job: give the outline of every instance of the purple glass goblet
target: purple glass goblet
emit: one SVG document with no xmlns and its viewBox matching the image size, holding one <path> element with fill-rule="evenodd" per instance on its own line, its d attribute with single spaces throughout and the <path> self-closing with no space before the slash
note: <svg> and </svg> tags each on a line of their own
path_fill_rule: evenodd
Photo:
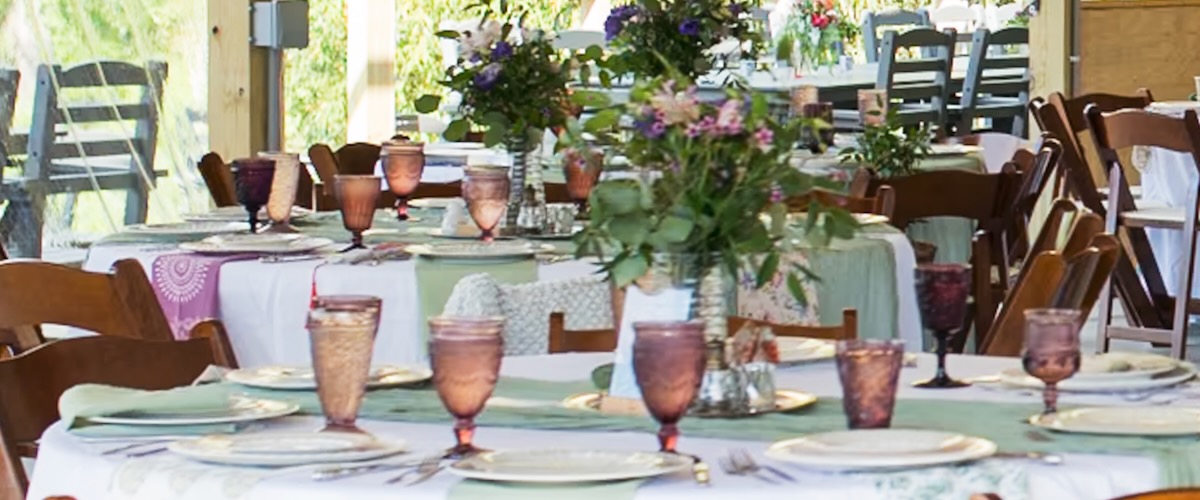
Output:
<svg viewBox="0 0 1200 500">
<path fill-rule="evenodd" d="M 836 350 L 836 363 L 843 391 L 843 406 L 851 429 L 885 428 L 890 427 L 895 401 L 900 370 L 903 363 L 904 346 L 901 340 L 849 340 L 838 342 Z"/>
<path fill-rule="evenodd" d="M 474 418 L 483 410 L 497 383 L 503 352 L 503 332 L 504 317 L 455 317 L 444 316 L 431 318 L 429 322 L 431 336 L 430 355 L 434 386 L 445 408 L 455 419 L 454 433 L 456 438 L 456 446 L 447 453 L 451 457 L 462 457 L 482 451 L 472 444 L 475 429 Z"/>
<path fill-rule="evenodd" d="M 308 315 L 307 326 L 310 333 L 310 345 L 318 396 L 326 422 L 325 431 L 360 432 L 355 423 L 368 382 L 374 342 L 380 317 L 381 299 L 369 296 L 317 296 Z"/>
<path fill-rule="evenodd" d="M 564 154 L 563 167 L 568 197 L 576 204 L 578 216 L 582 216 L 586 213 L 588 200 L 591 192 L 598 181 L 603 169 L 604 159 L 604 153 L 597 149 L 586 148 L 588 149 L 570 149 Z"/>
<path fill-rule="evenodd" d="M 494 231 L 500 220 L 504 215 L 507 208 L 511 183 L 506 169 L 490 168 L 468 168 L 462 185 L 462 193 L 470 215 L 481 231 L 481 239 L 485 242 L 494 242 Z"/>
<path fill-rule="evenodd" d="M 275 170 L 275 161 L 265 158 L 254 158 L 233 160 L 231 168 L 234 179 L 236 195 L 239 203 L 244 206 L 249 215 L 250 233 L 256 232 L 258 227 L 258 212 L 269 201 Z"/>
<path fill-rule="evenodd" d="M 419 186 L 425 164 L 424 147 L 423 143 L 401 142 L 389 142 L 384 144 L 381 150 L 381 161 L 390 191 L 396 196 L 395 206 L 398 220 L 403 221 L 412 220 L 408 214 L 408 197 L 413 194 Z"/>
<path fill-rule="evenodd" d="M 375 176 L 367 175 L 336 175 L 335 180 L 335 190 L 337 199 L 339 203 L 345 229 L 352 232 L 352 244 L 342 252 L 354 249 L 366 248 L 363 242 L 363 232 L 371 228 L 378 199 L 381 192 L 381 179 Z"/>
<path fill-rule="evenodd" d="M 1058 383 L 1073 376 L 1080 369 L 1081 359 L 1079 331 L 1084 318 L 1079 310 L 1067 309 L 1032 309 L 1025 312 L 1025 334 L 1022 360 L 1025 371 L 1045 384 L 1043 395 L 1044 403 L 1044 414 L 1057 412 Z"/>
<path fill-rule="evenodd" d="M 948 342 L 954 332 L 962 331 L 965 322 L 971 277 L 971 266 L 959 264 L 923 264 L 918 266 L 915 275 L 917 299 L 925 327 L 933 331 L 937 344 L 937 371 L 932 379 L 914 384 L 915 387 L 940 389 L 967 387 L 969 383 L 953 379 L 946 373 L 945 364 Z"/>
<path fill-rule="evenodd" d="M 635 336 L 633 350 L 633 366 L 636 380 L 646 407 L 651 416 L 660 423 L 658 437 L 661 452 L 675 453 L 679 435 L 678 424 L 692 402 L 701 384 L 705 366 L 705 342 L 702 323 L 698 321 L 680 322 L 634 322 Z"/>
</svg>

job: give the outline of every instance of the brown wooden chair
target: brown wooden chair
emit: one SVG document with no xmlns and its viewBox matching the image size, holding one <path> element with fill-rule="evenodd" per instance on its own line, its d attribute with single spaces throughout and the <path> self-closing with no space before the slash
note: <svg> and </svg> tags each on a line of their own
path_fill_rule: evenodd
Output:
<svg viewBox="0 0 1200 500">
<path fill-rule="evenodd" d="M 1171 489 L 1146 492 L 1123 496 L 1112 500 L 1193 500 L 1200 499 L 1200 488 L 1182 488 L 1178 489 Z"/>
<path fill-rule="evenodd" d="M 1104 112 L 1112 112 L 1124 109 L 1143 109 L 1155 101 L 1149 89 L 1138 88 L 1133 95 L 1122 95 L 1102 93 L 1087 94 L 1068 99 L 1060 92 L 1053 92 L 1047 97 L 1048 102 L 1062 114 L 1071 133 L 1070 140 L 1074 141 L 1081 157 L 1086 164 L 1101 192 L 1105 191 L 1104 187 L 1107 183 L 1108 170 L 1100 163 L 1096 144 L 1088 133 L 1088 123 L 1085 117 L 1085 109 L 1090 105 L 1094 105 Z M 1060 136 L 1060 140 L 1066 142 L 1069 138 Z"/>
<path fill-rule="evenodd" d="M 210 152 L 202 157 L 197 167 L 207 187 L 209 193 L 217 207 L 236 206 L 238 205 L 232 173 L 230 168 L 218 154 Z"/>
<path fill-rule="evenodd" d="M 94 336 L 62 340 L 39 346 L 14 358 L 0 360 L 0 384 L 7 389 L 0 393 L 0 433 L 4 446 L 0 467 L 3 475 L 0 494 L 4 498 L 24 498 L 29 483 L 20 457 L 37 457 L 37 441 L 48 427 L 58 419 L 58 399 L 65 390 L 82 383 L 93 383 L 152 390 L 159 390 L 188 385 L 210 365 L 216 362 L 212 340 L 198 339 L 186 341 L 161 341 L 103 336 Z"/>
<path fill-rule="evenodd" d="M 867 213 L 881 215 L 890 219 L 895 207 L 895 193 L 889 186 L 883 186 L 878 189 L 873 197 L 858 197 L 829 191 L 817 190 L 803 196 L 791 197 L 786 200 L 788 211 L 793 213 L 809 211 L 811 202 L 815 202 L 827 207 L 838 207 L 853 213 Z"/>
<path fill-rule="evenodd" d="M 67 325 L 107 335 L 158 340 L 172 340 L 171 330 L 141 264 L 134 259 L 116 261 L 112 273 L 94 273 L 42 261 L 14 260 L 0 262 L 0 328 L 9 329 L 16 333 L 18 344 L 15 348 L 20 352 L 44 342 L 36 327 L 44 323 Z"/>
<path fill-rule="evenodd" d="M 1182 230 L 1184 243 L 1179 250 L 1185 258 L 1185 270 L 1178 275 L 1176 285 L 1177 295 L 1172 301 L 1174 306 L 1170 322 L 1162 327 L 1112 327 L 1107 292 L 1101 300 L 1102 311 L 1098 347 L 1106 352 L 1110 337 L 1170 344 L 1172 355 L 1181 359 L 1185 356 L 1188 315 L 1200 313 L 1200 302 L 1189 298 L 1193 280 L 1197 238 L 1196 234 L 1197 210 L 1200 206 L 1195 194 L 1197 188 L 1193 187 L 1191 205 L 1179 208 L 1144 208 L 1122 204 L 1108 210 L 1106 218 L 1108 232 L 1116 233 L 1119 228 L 1154 228 Z M 1200 166 L 1200 127 L 1195 110 L 1187 110 L 1181 119 L 1137 109 L 1127 109 L 1106 114 L 1097 106 L 1088 106 L 1086 114 L 1101 160 L 1109 172 L 1110 191 L 1120 200 L 1130 196 L 1118 151 L 1135 146 L 1152 146 L 1183 153 L 1189 153 Z M 1142 262 L 1139 254 L 1138 264 L 1147 281 L 1153 276 L 1161 277 L 1161 272 L 1154 261 Z"/>
<path fill-rule="evenodd" d="M 746 322 L 753 322 L 770 327 L 775 335 L 783 337 L 798 337 L 831 340 L 852 340 L 858 337 L 857 311 L 851 308 L 843 309 L 843 321 L 841 325 L 831 326 L 815 326 L 776 324 L 762 321 L 753 318 L 737 317 L 731 317 L 728 321 L 729 334 L 732 335 L 737 333 Z"/>
</svg>

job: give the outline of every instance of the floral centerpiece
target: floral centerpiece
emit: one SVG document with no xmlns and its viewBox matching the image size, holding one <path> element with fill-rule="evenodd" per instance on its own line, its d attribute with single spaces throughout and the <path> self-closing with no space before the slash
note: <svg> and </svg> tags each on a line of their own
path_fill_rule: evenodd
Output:
<svg viewBox="0 0 1200 500">
<path fill-rule="evenodd" d="M 831 67 L 836 64 L 841 54 L 841 47 L 846 41 L 854 39 L 858 35 L 859 28 L 842 14 L 835 0 L 795 0 L 792 13 L 788 18 L 781 35 L 778 39 L 776 47 L 777 60 L 788 61 L 796 68 L 808 68 Z"/>
<path fill-rule="evenodd" d="M 457 40 L 461 46 L 457 63 L 447 69 L 442 85 L 462 97 L 457 118 L 450 122 L 444 134 L 448 140 L 460 140 L 473 130 L 482 130 L 484 143 L 489 146 L 505 143 L 514 156 L 511 194 L 508 216 L 509 226 L 515 226 L 526 180 L 526 174 L 530 174 L 529 182 L 544 200 L 544 190 L 538 169 L 528 167 L 527 158 L 532 146 L 538 144 L 544 130 L 564 127 L 571 112 L 568 84 L 573 77 L 564 55 L 553 47 L 552 38 L 542 31 L 521 26 L 522 13 L 518 10 L 509 12 L 507 2 L 502 2 L 498 12 L 485 5 L 480 24 L 471 30 L 438 32 L 439 37 Z M 434 113 L 440 108 L 441 96 L 425 95 L 415 101 L 415 109 L 421 113 Z"/>
<path fill-rule="evenodd" d="M 762 46 L 762 38 L 750 11 L 754 0 L 650 0 L 630 3 L 613 8 L 605 23 L 605 32 L 609 48 L 614 52 L 605 62 L 604 67 L 616 75 L 632 75 L 637 79 L 655 78 L 668 74 L 668 67 L 692 80 L 708 72 L 714 67 L 716 57 L 710 49 L 722 41 L 736 40 L 741 57 L 754 60 Z"/>
<path fill-rule="evenodd" d="M 840 153 L 842 163 L 853 163 L 870 169 L 876 177 L 888 178 L 915 173 L 919 163 L 931 153 L 931 133 L 924 125 L 906 127 L 901 124 L 894 108 L 889 108 L 882 124 L 865 124 L 863 133 L 858 137 L 856 146 L 843 149 Z M 876 114 L 881 112 L 871 111 Z"/>
</svg>

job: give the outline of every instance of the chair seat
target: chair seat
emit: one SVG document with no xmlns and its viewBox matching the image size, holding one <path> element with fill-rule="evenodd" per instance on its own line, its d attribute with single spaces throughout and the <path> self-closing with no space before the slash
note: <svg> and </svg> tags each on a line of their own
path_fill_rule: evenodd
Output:
<svg viewBox="0 0 1200 500">
<path fill-rule="evenodd" d="M 1135 200 L 1141 200 L 1143 191 L 1141 186 L 1139 185 L 1137 186 L 1129 186 L 1129 190 Z M 1108 187 L 1101 187 L 1096 190 L 1106 199 L 1110 196 L 1109 195 L 1110 191 Z"/>
<path fill-rule="evenodd" d="M 1157 207 L 1145 207 L 1130 211 L 1122 212 L 1120 216 L 1123 220 L 1125 225 L 1132 227 L 1176 229 L 1183 229 L 1185 220 L 1185 210 L 1181 207 L 1155 206 Z"/>
</svg>

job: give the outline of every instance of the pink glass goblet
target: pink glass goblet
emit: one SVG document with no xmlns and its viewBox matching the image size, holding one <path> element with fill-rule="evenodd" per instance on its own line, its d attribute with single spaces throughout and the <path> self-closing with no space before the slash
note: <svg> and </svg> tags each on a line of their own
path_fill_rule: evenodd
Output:
<svg viewBox="0 0 1200 500">
<path fill-rule="evenodd" d="M 1033 309 L 1025 312 L 1025 334 L 1022 360 L 1025 371 L 1045 384 L 1043 395 L 1044 405 L 1044 415 L 1057 412 L 1058 383 L 1071 377 L 1079 370 L 1081 361 L 1079 330 L 1082 326 L 1083 318 L 1080 310 L 1066 309 Z"/>
<path fill-rule="evenodd" d="M 307 327 L 310 333 L 310 345 L 318 396 L 326 422 L 325 431 L 360 432 L 355 423 L 368 382 L 374 342 L 380 317 L 381 299 L 369 296 L 319 296 L 314 299 L 308 316 Z"/>
<path fill-rule="evenodd" d="M 293 233 L 297 232 L 289 223 L 293 207 L 295 203 L 298 186 L 303 167 L 299 155 L 294 153 L 278 152 L 260 152 L 258 157 L 274 161 L 275 167 L 271 189 L 266 207 L 266 211 L 272 225 L 264 232 L 279 233 Z"/>
<path fill-rule="evenodd" d="M 678 424 L 692 402 L 700 387 L 705 367 L 705 342 L 702 323 L 698 321 L 680 322 L 634 322 L 635 340 L 633 348 L 633 365 L 636 381 L 640 389 L 643 401 L 649 413 L 660 425 L 658 437 L 661 452 L 675 453 L 679 435 Z"/>
<path fill-rule="evenodd" d="M 903 342 L 898 340 L 850 340 L 838 342 L 836 349 L 836 363 L 843 392 L 843 404 L 850 429 L 889 428 L 892 418 L 899 375 L 903 360 L 904 348 Z"/>
<path fill-rule="evenodd" d="M 589 149 L 570 149 L 565 152 L 563 167 L 568 197 L 577 205 L 577 214 L 582 215 L 586 213 L 588 199 L 593 188 L 598 182 L 603 169 L 604 155 L 601 150 L 587 148 Z"/>
<path fill-rule="evenodd" d="M 957 388 L 969 386 L 969 383 L 953 379 L 946 373 L 945 364 L 948 342 L 954 333 L 963 330 L 968 305 L 967 303 L 971 281 L 971 266 L 959 264 L 923 264 L 918 266 L 915 275 L 917 299 L 925 327 L 933 331 L 937 344 L 937 369 L 932 379 L 914 384 L 917 388 Z"/>
<path fill-rule="evenodd" d="M 395 206 L 398 220 L 402 221 L 411 220 L 408 214 L 408 198 L 418 188 L 425 164 L 424 147 L 422 143 L 402 142 L 389 142 L 384 144 L 381 150 L 381 161 L 390 191 L 396 196 Z"/>
<path fill-rule="evenodd" d="M 258 227 L 258 213 L 261 208 L 268 203 L 275 172 L 275 161 L 264 158 L 234 160 L 231 167 L 235 185 L 235 193 L 240 204 L 244 206 L 249 216 L 250 233 L 256 232 Z"/>
<path fill-rule="evenodd" d="M 363 241 L 363 232 L 371 228 L 378 199 L 381 192 L 381 181 L 379 177 L 368 175 L 336 175 L 335 180 L 335 192 L 339 203 L 345 229 L 352 233 L 352 244 L 342 251 L 365 248 Z"/>
<path fill-rule="evenodd" d="M 445 408 L 455 419 L 454 433 L 456 438 L 456 446 L 447 453 L 451 457 L 462 457 L 482 451 L 472 444 L 475 428 L 474 419 L 483 410 L 497 383 L 503 352 L 503 333 L 504 317 L 455 317 L 445 316 L 431 318 L 429 322 L 431 336 L 430 355 L 434 386 Z"/>
<path fill-rule="evenodd" d="M 511 184 L 507 170 L 495 168 L 468 168 L 462 186 L 462 193 L 470 215 L 481 231 L 481 239 L 486 242 L 494 242 L 494 231 L 500 220 L 504 215 L 507 208 Z"/>
</svg>

